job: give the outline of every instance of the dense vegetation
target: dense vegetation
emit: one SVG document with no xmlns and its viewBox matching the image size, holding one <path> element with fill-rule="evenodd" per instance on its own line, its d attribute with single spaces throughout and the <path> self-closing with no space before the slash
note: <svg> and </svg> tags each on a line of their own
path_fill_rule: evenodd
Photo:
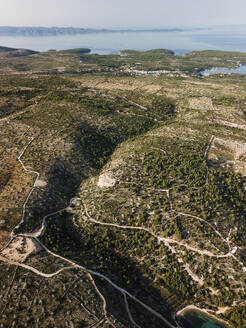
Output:
<svg viewBox="0 0 246 328">
<path fill-rule="evenodd" d="M 144 112 L 141 112 L 141 115 L 131 116 L 124 115 L 124 112 L 119 112 L 127 105 L 119 99 L 118 99 L 113 103 L 105 99 L 89 98 L 84 98 L 77 100 L 100 116 L 107 116 L 108 123 L 106 127 L 96 128 L 87 124 L 82 128 L 81 145 L 93 166 L 99 168 L 104 165 L 115 148 L 119 143 L 144 133 L 159 123 L 156 119 L 164 121 L 174 116 L 174 109 L 175 105 L 173 101 L 167 98 L 161 97 L 153 97 L 150 107 Z"/>
<path fill-rule="evenodd" d="M 205 219 L 209 220 L 215 217 L 216 213 L 220 216 L 227 215 L 228 219 L 230 218 L 231 223 L 233 224 L 236 218 L 239 219 L 243 219 L 246 211 L 245 203 L 245 199 L 244 182 L 241 176 L 231 171 L 219 171 L 212 168 L 209 173 L 209 183 L 205 184 L 202 188 L 197 191 L 192 191 L 188 194 L 189 200 L 187 203 L 186 208 L 190 210 L 194 211 L 198 214 L 203 216 Z"/>
<path fill-rule="evenodd" d="M 69 49 L 61 51 L 61 53 L 68 54 L 76 54 L 74 55 L 83 54 L 90 53 L 91 50 L 87 48 L 76 48 L 74 49 Z"/>
<path fill-rule="evenodd" d="M 122 183 L 127 183 L 123 190 L 120 186 L 108 191 L 102 192 L 95 197 L 95 192 L 89 191 L 82 194 L 87 204 L 96 201 L 91 208 L 92 216 L 103 222 L 112 222 L 110 218 L 123 225 L 130 225 L 147 228 L 159 235 L 193 245 L 198 245 L 201 249 L 210 247 L 211 252 L 221 252 L 228 253 L 228 246 L 216 234 L 210 223 L 221 230 L 233 228 L 235 223 L 243 222 L 245 210 L 245 196 L 244 181 L 240 175 L 230 170 L 210 167 L 210 163 L 204 156 L 208 141 L 202 138 L 192 142 L 174 142 L 167 138 L 160 144 L 163 149 L 153 149 L 135 154 L 130 160 L 121 177 Z M 191 298 L 211 309 L 232 305 L 235 299 L 243 301 L 245 297 L 245 291 L 235 291 L 235 285 L 226 278 L 222 269 L 217 267 L 216 260 L 210 262 L 210 271 L 206 270 L 210 258 L 200 259 L 195 253 L 184 248 L 181 256 L 183 263 L 187 263 L 193 272 L 205 282 L 203 286 L 192 285 L 190 278 L 179 263 L 177 267 L 177 258 L 164 245 L 160 246 L 149 241 L 153 240 L 147 232 L 141 232 L 147 240 L 141 240 L 139 232 L 134 233 L 128 232 L 131 243 L 124 246 L 125 240 L 119 239 L 119 243 L 114 244 L 114 236 L 108 233 L 103 249 L 117 249 L 145 259 L 146 266 L 145 270 L 155 277 L 159 277 L 162 283 L 169 291 L 179 295 L 180 299 L 187 301 Z M 238 224 L 237 232 L 231 233 L 230 243 L 244 244 L 245 234 Z M 179 211 L 198 216 L 202 219 L 200 220 L 179 215 Z M 207 243 L 207 235 L 212 239 L 216 249 Z M 230 259 L 231 265 L 240 270 L 239 264 Z M 209 293 L 209 288 L 219 291 L 216 295 Z M 170 199 L 164 193 L 167 188 L 169 189 Z M 145 247 L 152 244 L 151 248 L 145 251 Z M 96 240 L 101 237 L 97 236 L 92 237 Z M 131 203 L 132 212 L 128 210 Z M 201 195 L 208 197 L 200 199 Z M 135 245 L 134 240 L 140 241 Z M 160 268 L 160 257 L 162 264 Z"/>
<path fill-rule="evenodd" d="M 225 318 L 230 321 L 231 324 L 235 327 L 244 327 L 246 324 L 246 307 L 244 306 L 237 306 L 239 307 L 234 307 L 226 312 L 225 314 Z"/>
<path fill-rule="evenodd" d="M 164 188 L 171 187 L 174 185 L 184 184 L 190 187 L 198 187 L 205 183 L 206 175 L 206 162 L 203 156 L 204 148 L 204 144 L 191 145 L 187 143 L 178 145 L 170 152 L 165 156 L 161 151 L 151 151 L 144 154 L 144 170 L 151 186 L 158 188 Z"/>
</svg>

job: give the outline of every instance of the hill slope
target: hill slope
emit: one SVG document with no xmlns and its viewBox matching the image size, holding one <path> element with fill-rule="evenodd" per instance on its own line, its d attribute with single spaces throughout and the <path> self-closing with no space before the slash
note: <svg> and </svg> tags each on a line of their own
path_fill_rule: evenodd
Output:
<svg viewBox="0 0 246 328">
<path fill-rule="evenodd" d="M 1 59 L 2 77 L 0 84 L 0 151 L 2 164 L 0 168 L 0 242 L 1 278 L 0 325 L 18 327 L 181 327 L 181 317 L 175 318 L 177 311 L 189 305 L 195 306 L 226 321 L 233 327 L 245 327 L 246 254 L 245 213 L 245 168 L 246 156 L 245 133 L 245 76 L 212 76 L 204 78 L 187 72 L 185 76 L 179 71 L 180 63 L 186 66 L 186 59 L 178 58 L 179 63 L 172 62 L 172 68 L 176 73 L 167 72 L 157 76 L 132 76 L 119 65 L 119 57 L 86 55 L 70 52 L 49 52 L 26 57 Z M 153 66 L 157 65 L 162 55 L 162 64 L 174 57 L 169 51 L 153 51 Z M 129 58 L 129 65 L 140 59 L 143 65 L 148 64 L 150 53 Z M 223 54 L 213 54 L 215 62 L 223 59 Z M 196 53 L 196 59 L 202 64 L 203 54 Z"/>
</svg>

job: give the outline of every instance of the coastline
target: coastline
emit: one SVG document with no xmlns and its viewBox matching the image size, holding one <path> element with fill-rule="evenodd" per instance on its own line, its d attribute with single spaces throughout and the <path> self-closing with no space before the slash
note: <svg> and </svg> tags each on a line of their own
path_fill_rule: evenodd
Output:
<svg viewBox="0 0 246 328">
<path fill-rule="evenodd" d="M 186 312 L 191 311 L 199 312 L 206 315 L 207 316 L 213 319 L 219 323 L 220 323 L 226 326 L 226 328 L 232 328 L 232 327 L 229 323 L 222 319 L 218 318 L 213 314 L 212 314 L 205 309 L 201 309 L 198 307 L 194 305 L 189 305 L 176 312 L 176 316 L 179 317 L 183 317 Z"/>
</svg>

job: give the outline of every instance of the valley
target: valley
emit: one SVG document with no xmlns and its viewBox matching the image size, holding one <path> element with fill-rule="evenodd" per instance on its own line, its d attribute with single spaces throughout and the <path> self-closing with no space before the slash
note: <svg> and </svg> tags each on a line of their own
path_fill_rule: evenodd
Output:
<svg viewBox="0 0 246 328">
<path fill-rule="evenodd" d="M 221 52 L 195 52 L 179 57 L 166 50 L 144 52 L 124 51 L 125 56 L 110 55 L 106 56 L 92 55 L 73 50 L 41 53 L 23 53 L 13 56 L 4 51 L 0 59 L 0 248 L 0 274 L 2 282 L 0 289 L 0 327 L 182 327 L 182 317 L 175 314 L 189 306 L 193 306 L 218 319 L 227 327 L 246 327 L 245 297 L 246 293 L 246 204 L 245 168 L 246 164 L 245 122 L 246 100 L 245 95 L 246 79 L 244 75 L 227 75 L 219 74 L 201 77 L 199 71 L 216 66 L 231 67 L 245 63 L 246 54 Z M 158 75 L 130 75 L 128 68 L 144 70 L 168 70 Z"/>
</svg>

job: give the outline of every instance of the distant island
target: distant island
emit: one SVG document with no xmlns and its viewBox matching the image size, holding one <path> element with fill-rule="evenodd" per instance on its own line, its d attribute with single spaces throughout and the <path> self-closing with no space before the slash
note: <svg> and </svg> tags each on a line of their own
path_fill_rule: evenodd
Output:
<svg viewBox="0 0 246 328">
<path fill-rule="evenodd" d="M 39 52 L 28 49 L 19 48 L 15 48 L 0 46 L 0 58 L 5 57 L 11 57 L 26 56 L 36 54 L 40 53 Z M 68 49 L 60 51 L 63 54 L 76 54 L 74 55 L 89 54 L 91 51 L 91 49 L 87 48 L 76 48 L 72 49 Z M 56 52 L 56 50 L 54 49 L 50 49 L 49 52 Z"/>
<path fill-rule="evenodd" d="M 82 34 L 97 33 L 106 33 L 129 32 L 147 32 L 145 31 L 154 32 L 179 32 L 184 30 L 176 28 L 154 29 L 137 30 L 132 29 L 122 30 L 100 29 L 75 28 L 73 27 L 18 27 L 4 26 L 0 26 L 0 36 L 47 36 L 70 35 Z"/>
</svg>

